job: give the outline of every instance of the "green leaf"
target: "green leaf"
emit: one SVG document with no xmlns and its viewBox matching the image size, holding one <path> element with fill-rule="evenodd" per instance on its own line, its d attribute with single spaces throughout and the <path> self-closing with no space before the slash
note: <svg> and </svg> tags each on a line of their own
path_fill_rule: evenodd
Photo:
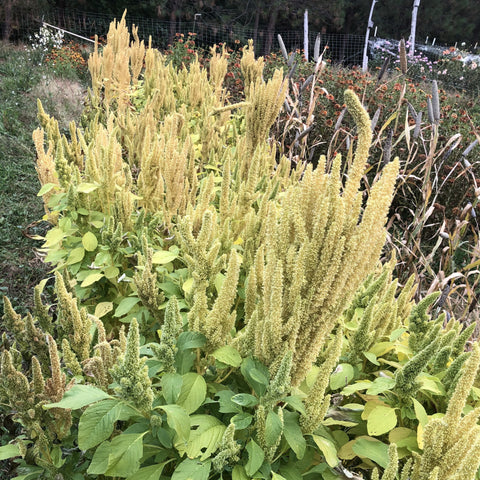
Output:
<svg viewBox="0 0 480 480">
<path fill-rule="evenodd" d="M 217 273 L 216 277 L 215 275 L 214 283 L 217 294 L 219 294 L 222 287 L 226 278 L 224 274 L 220 273 Z"/>
<path fill-rule="evenodd" d="M 14 444 L 9 444 L 0 447 L 0 460 L 3 460 L 22 455 L 21 454 L 18 445 Z"/>
<path fill-rule="evenodd" d="M 265 427 L 265 441 L 268 446 L 273 446 L 281 435 L 283 430 L 283 426 L 282 422 L 280 418 L 274 411 L 270 410 L 267 415 Z"/>
<path fill-rule="evenodd" d="M 287 480 L 286 478 L 279 474 L 278 473 L 272 472 L 272 480 Z"/>
<path fill-rule="evenodd" d="M 176 346 L 179 351 L 190 349 L 199 348 L 203 347 L 206 343 L 206 337 L 202 334 L 198 332 L 186 331 L 188 332 L 182 332 L 179 336 L 177 340 Z"/>
<path fill-rule="evenodd" d="M 58 187 L 58 185 L 53 183 L 47 183 L 43 185 L 37 194 L 37 196 L 42 196 L 50 191 L 55 187 Z"/>
<path fill-rule="evenodd" d="M 210 457 L 212 453 L 216 450 L 221 440 L 226 427 L 222 422 L 215 417 L 208 415 L 195 415 L 190 418 L 191 427 L 196 427 L 191 432 L 186 451 L 188 457 L 193 458 L 200 456 L 200 460 L 203 461 Z"/>
<path fill-rule="evenodd" d="M 244 466 L 237 465 L 233 468 L 232 475 L 232 480 L 250 480 L 249 476 L 247 476 Z"/>
<path fill-rule="evenodd" d="M 131 309 L 139 302 L 140 302 L 140 298 L 136 297 L 124 297 L 116 309 L 114 315 L 114 317 L 120 317 L 130 312 Z"/>
<path fill-rule="evenodd" d="M 129 476 L 127 480 L 159 480 L 165 466 L 169 461 L 141 468 L 136 473 L 131 476 Z"/>
<path fill-rule="evenodd" d="M 94 314 L 97 318 L 101 318 L 111 311 L 113 310 L 113 303 L 111 302 L 101 302 L 96 305 Z"/>
<path fill-rule="evenodd" d="M 167 373 L 163 375 L 161 380 L 162 394 L 168 404 L 175 404 L 180 394 L 183 382 L 182 376 L 176 373 Z"/>
<path fill-rule="evenodd" d="M 90 193 L 95 190 L 98 189 L 99 185 L 94 183 L 81 183 L 76 187 L 77 192 L 82 193 Z"/>
<path fill-rule="evenodd" d="M 190 372 L 182 375 L 183 383 L 181 389 L 181 391 L 176 403 L 184 408 L 187 413 L 190 414 L 196 411 L 201 406 L 205 399 L 207 386 L 203 377 L 196 373 Z"/>
<path fill-rule="evenodd" d="M 376 355 L 370 352 L 363 352 L 364 356 L 372 363 L 378 366 L 380 365 L 380 364 L 377 359 Z"/>
<path fill-rule="evenodd" d="M 213 357 L 223 363 L 235 367 L 240 367 L 242 360 L 242 358 L 238 351 L 233 347 L 229 345 L 225 345 L 214 351 L 212 354 Z"/>
<path fill-rule="evenodd" d="M 219 398 L 220 410 L 219 408 L 220 413 L 238 413 L 242 412 L 242 408 L 237 404 L 233 403 L 231 399 L 235 395 L 233 391 L 227 389 L 225 390 L 221 390 L 214 395 Z"/>
<path fill-rule="evenodd" d="M 86 287 L 91 285 L 99 280 L 104 277 L 104 274 L 100 272 L 92 272 L 84 279 L 81 285 L 81 287 Z"/>
<path fill-rule="evenodd" d="M 189 277 L 182 285 L 182 288 L 185 293 L 188 294 L 191 292 L 193 285 L 194 281 L 193 277 Z"/>
<path fill-rule="evenodd" d="M 299 424 L 299 414 L 296 412 L 289 412 L 288 410 L 284 410 L 284 421 L 283 434 L 288 444 L 291 448 L 300 461 L 304 456 L 306 448 L 306 442 Z"/>
<path fill-rule="evenodd" d="M 371 437 L 365 437 L 363 436 L 356 439 L 353 445 L 353 449 L 354 453 L 361 457 L 369 458 L 371 460 L 377 463 L 380 467 L 386 468 L 389 460 L 388 453 L 388 445 L 383 443 L 378 440 Z"/>
<path fill-rule="evenodd" d="M 303 414 L 306 414 L 305 406 L 300 397 L 296 396 L 289 396 L 284 399 L 284 402 L 289 405 L 297 411 Z"/>
<path fill-rule="evenodd" d="M 50 230 L 47 233 L 45 237 L 45 242 L 42 247 L 48 248 L 52 247 L 61 242 L 66 235 L 64 231 L 57 227 L 55 227 Z"/>
<path fill-rule="evenodd" d="M 390 431 L 392 429 L 397 425 L 397 417 L 395 409 L 387 406 L 379 405 L 373 409 L 370 413 L 368 417 L 367 424 L 367 430 L 369 435 L 374 436 L 378 436 Z"/>
<path fill-rule="evenodd" d="M 366 394 L 371 395 L 377 395 L 384 392 L 392 389 L 395 385 L 395 379 L 387 377 L 377 377 L 368 389 Z"/>
<path fill-rule="evenodd" d="M 428 422 L 428 415 L 425 409 L 421 403 L 417 400 L 413 398 L 412 399 L 413 401 L 415 414 L 421 426 L 424 427 Z"/>
<path fill-rule="evenodd" d="M 194 459 L 187 458 L 181 463 L 177 467 L 172 475 L 171 480 L 208 480 L 210 473 L 211 465 L 211 461 L 204 462 Z"/>
<path fill-rule="evenodd" d="M 155 252 L 152 257 L 152 263 L 155 264 L 166 264 L 171 262 L 177 258 L 178 258 L 178 254 L 168 251 L 161 250 Z"/>
<path fill-rule="evenodd" d="M 231 401 L 241 406 L 247 407 L 251 407 L 257 405 L 258 403 L 258 398 L 250 394 L 239 393 L 241 394 L 232 395 L 231 400 Z"/>
<path fill-rule="evenodd" d="M 403 333 L 407 331 L 407 329 L 405 328 L 398 328 L 391 333 L 389 338 L 390 342 L 393 342 L 399 338 Z"/>
<path fill-rule="evenodd" d="M 259 361 L 251 357 L 247 357 L 249 358 L 244 359 L 241 365 L 241 372 L 249 384 L 253 389 L 257 395 L 261 396 L 265 393 L 270 381 L 270 377 L 268 368 Z"/>
<path fill-rule="evenodd" d="M 254 440 L 250 440 L 245 448 L 248 454 L 248 460 L 245 466 L 245 470 L 248 476 L 252 476 L 256 473 L 263 463 L 265 455 L 263 450 Z"/>
<path fill-rule="evenodd" d="M 44 409 L 59 408 L 72 409 L 72 410 L 81 408 L 87 405 L 112 397 L 99 388 L 89 385 L 74 385 L 70 390 L 66 391 L 63 397 L 59 402 L 48 404 L 43 406 Z"/>
<path fill-rule="evenodd" d="M 112 398 L 101 401 L 90 406 L 84 411 L 79 421 L 78 432 L 78 445 L 81 450 L 87 450 L 99 444 L 110 437 L 113 432 L 115 424 L 118 420 L 125 421 L 138 414 L 134 409 L 116 399 Z"/>
<path fill-rule="evenodd" d="M 128 434 L 123 433 L 114 438 L 111 442 L 103 442 L 96 450 L 89 467 L 87 473 L 93 475 L 99 475 L 104 474 L 107 476 L 116 476 L 124 478 L 132 475 L 138 471 L 140 466 L 140 460 L 143 455 L 143 437 L 147 432 L 142 433 Z"/>
<path fill-rule="evenodd" d="M 114 279 L 118 276 L 120 272 L 119 268 L 118 268 L 114 266 L 108 266 L 104 271 L 105 277 L 109 279 Z"/>
<path fill-rule="evenodd" d="M 72 265 L 79 262 L 84 259 L 85 253 L 85 249 L 82 247 L 78 247 L 74 249 L 73 249 L 68 256 L 67 261 L 67 265 Z"/>
<path fill-rule="evenodd" d="M 86 251 L 92 252 L 96 249 L 98 245 L 98 241 L 95 235 L 91 232 L 88 232 L 83 235 L 82 239 L 82 243 Z"/>
<path fill-rule="evenodd" d="M 161 409 L 167 414 L 167 422 L 170 427 L 176 432 L 176 439 L 178 443 L 185 444 L 187 443 L 189 438 L 190 432 L 190 418 L 185 409 L 178 405 L 165 405 L 163 406 L 157 407 Z"/>
<path fill-rule="evenodd" d="M 252 423 L 253 419 L 253 415 L 246 413 L 241 412 L 233 416 L 230 420 L 235 426 L 235 430 L 241 430 L 247 428 Z"/>
<path fill-rule="evenodd" d="M 344 387 L 353 379 L 354 375 L 354 370 L 351 364 L 343 363 L 338 365 L 334 372 L 330 376 L 330 390 L 336 390 L 340 388 Z"/>
<path fill-rule="evenodd" d="M 340 461 L 337 456 L 337 450 L 334 443 L 330 440 L 321 436 L 315 435 L 311 435 L 314 441 L 320 450 L 323 454 L 328 465 L 333 468 L 333 467 L 337 466 Z"/>
<path fill-rule="evenodd" d="M 353 384 L 349 385 L 346 386 L 341 392 L 342 395 L 349 396 L 358 391 L 364 390 L 370 388 L 372 384 L 372 382 L 368 381 L 360 381 Z"/>
</svg>

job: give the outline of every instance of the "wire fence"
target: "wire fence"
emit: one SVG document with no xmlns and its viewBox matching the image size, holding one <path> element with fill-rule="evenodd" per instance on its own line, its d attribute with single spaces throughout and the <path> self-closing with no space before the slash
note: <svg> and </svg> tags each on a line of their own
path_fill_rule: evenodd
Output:
<svg viewBox="0 0 480 480">
<path fill-rule="evenodd" d="M 201 47 L 209 47 L 215 44 L 224 43 L 234 48 L 246 44 L 249 39 L 253 39 L 256 53 L 260 55 L 279 50 L 277 34 L 281 34 L 284 43 L 288 51 L 302 50 L 304 46 L 304 35 L 303 30 L 278 31 L 272 32 L 242 26 L 238 24 L 223 24 L 211 22 L 197 13 L 191 21 L 179 20 L 175 22 L 164 21 L 153 18 L 127 15 L 126 22 L 129 27 L 137 25 L 139 37 L 147 42 L 151 37 L 153 46 L 166 50 L 178 33 L 187 36 L 191 33 L 195 33 L 196 44 Z M 76 10 L 67 10 L 51 9 L 43 11 L 30 8 L 16 8 L 12 13 L 8 35 L 11 39 L 28 43 L 29 37 L 38 31 L 43 21 L 92 40 L 95 35 L 106 37 L 112 18 L 110 14 L 93 13 Z M 309 49 L 311 53 L 318 35 L 320 42 L 320 51 L 327 47 L 327 56 L 332 62 L 347 65 L 361 65 L 365 40 L 363 35 L 328 33 L 309 31 Z M 378 63 L 383 53 L 394 57 L 398 51 L 398 41 L 381 39 L 374 37 L 370 40 L 368 54 L 371 60 Z M 424 58 L 434 62 L 440 58 L 446 46 L 416 43 L 417 50 Z M 0 7 L 0 32 L 4 38 L 7 21 L 2 16 L 5 10 Z"/>
<path fill-rule="evenodd" d="M 255 29 L 235 24 L 224 24 L 214 23 L 204 20 L 199 14 L 190 22 L 179 20 L 175 22 L 163 21 L 157 19 L 127 15 L 126 21 L 128 26 L 137 25 L 139 37 L 147 42 L 150 37 L 154 46 L 165 50 L 172 42 L 176 33 L 186 36 L 190 33 L 196 33 L 196 45 L 207 47 L 215 44 L 224 43 L 233 47 L 246 44 L 249 39 L 253 39 L 256 51 L 260 55 L 279 50 L 277 34 L 281 34 L 283 40 L 288 50 L 303 49 L 304 44 L 303 31 L 279 31 L 271 32 L 261 29 Z M 52 9 L 47 11 L 37 11 L 17 9 L 13 14 L 12 26 L 9 35 L 10 40 L 28 42 L 30 36 L 39 30 L 43 21 L 87 38 L 93 38 L 96 34 L 100 37 L 106 37 L 112 19 L 111 15 L 73 10 L 64 11 Z M 326 33 L 320 35 L 321 41 L 321 49 L 328 45 L 328 55 L 332 61 L 347 64 L 361 64 L 364 41 L 364 37 L 360 35 Z M 310 51 L 312 51 L 318 32 L 309 32 Z M 5 21 L 1 17 L 0 8 L 0 28 L 5 38 Z"/>
</svg>

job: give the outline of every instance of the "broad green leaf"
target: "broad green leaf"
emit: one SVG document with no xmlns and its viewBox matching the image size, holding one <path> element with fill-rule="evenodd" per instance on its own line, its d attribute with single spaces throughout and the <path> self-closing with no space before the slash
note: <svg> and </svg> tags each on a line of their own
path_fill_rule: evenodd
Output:
<svg viewBox="0 0 480 480">
<path fill-rule="evenodd" d="M 181 464 L 177 466 L 170 480 L 208 480 L 210 473 L 211 465 L 211 461 L 203 462 L 199 460 L 187 458 Z"/>
<path fill-rule="evenodd" d="M 378 436 L 390 431 L 397 425 L 397 416 L 394 408 L 386 406 L 381 405 L 374 408 L 370 413 L 368 417 L 367 424 L 367 430 L 369 435 L 374 436 Z"/>
<path fill-rule="evenodd" d="M 235 367 L 240 367 L 242 360 L 242 358 L 238 351 L 233 347 L 229 345 L 225 345 L 214 351 L 212 354 L 213 357 L 223 363 Z"/>
<path fill-rule="evenodd" d="M 152 263 L 155 264 L 166 264 L 171 262 L 177 258 L 178 258 L 178 254 L 168 251 L 161 250 L 155 252 L 152 257 Z"/>
<path fill-rule="evenodd" d="M 91 463 L 87 471 L 88 474 L 95 475 L 105 474 L 107 476 L 116 476 L 124 478 L 132 475 L 138 471 L 140 466 L 140 460 L 143 455 L 143 437 L 147 432 L 131 434 L 123 433 L 114 438 L 111 442 L 103 442 L 96 450 Z"/>
<path fill-rule="evenodd" d="M 445 390 L 443 386 L 437 378 L 432 376 L 424 374 L 420 374 L 417 378 L 417 380 L 421 385 L 421 390 L 433 393 L 435 395 L 440 395 L 445 396 Z"/>
<path fill-rule="evenodd" d="M 167 414 L 167 422 L 170 427 L 176 432 L 176 439 L 179 443 L 186 444 L 188 441 L 190 433 L 190 418 L 185 409 L 178 405 L 164 405 L 164 406 L 157 407 L 161 409 Z"/>
<path fill-rule="evenodd" d="M 109 267 L 105 268 L 104 273 L 105 277 L 109 279 L 114 279 L 118 276 L 120 272 L 119 268 L 118 268 L 114 266 L 107 266 Z"/>
<path fill-rule="evenodd" d="M 95 250 L 96 249 L 98 245 L 98 241 L 95 235 L 91 232 L 88 232 L 83 235 L 82 239 L 82 243 L 85 249 L 85 250 L 90 252 Z"/>
<path fill-rule="evenodd" d="M 267 415 L 265 427 L 265 441 L 268 446 L 273 446 L 281 435 L 283 430 L 283 426 L 282 422 L 280 418 L 274 411 L 270 410 Z"/>
<path fill-rule="evenodd" d="M 59 402 L 48 404 L 43 406 L 44 409 L 58 408 L 73 409 L 78 409 L 96 402 L 112 397 L 102 390 L 96 387 L 89 385 L 74 385 L 70 390 L 66 391 L 63 397 Z"/>
<path fill-rule="evenodd" d="M 40 467 L 36 467 L 30 466 L 28 467 L 29 473 L 22 475 L 14 477 L 10 480 L 35 480 L 39 478 L 40 478 L 41 474 L 45 473 L 44 469 Z M 77 480 L 77 478 L 75 478 L 71 480 Z"/>
<path fill-rule="evenodd" d="M 260 397 L 265 393 L 267 388 L 269 384 L 270 378 L 269 372 L 267 367 L 263 365 L 259 360 L 249 357 L 244 359 L 241 365 L 241 372 L 249 384 Z"/>
<path fill-rule="evenodd" d="M 388 445 L 385 444 L 376 439 L 369 437 L 362 436 L 356 439 L 353 444 L 352 448 L 356 455 L 367 458 L 375 462 L 382 467 L 386 468 L 389 460 L 388 451 Z"/>
<path fill-rule="evenodd" d="M 82 193 L 90 193 L 95 190 L 98 189 L 99 185 L 94 183 L 81 183 L 76 187 L 77 192 Z"/>
<path fill-rule="evenodd" d="M 373 353 L 377 358 L 380 357 L 394 348 L 396 346 L 392 343 L 390 342 L 379 342 L 375 344 L 370 348 L 369 352 Z"/>
<path fill-rule="evenodd" d="M 101 318 L 111 311 L 113 310 L 113 303 L 111 302 L 102 302 L 97 304 L 95 310 L 94 314 L 97 318 Z"/>
<path fill-rule="evenodd" d="M 182 285 L 182 287 L 183 291 L 187 294 L 191 293 L 194 281 L 193 277 L 189 277 Z"/>
<path fill-rule="evenodd" d="M 428 415 L 425 409 L 421 403 L 417 400 L 416 399 L 412 399 L 413 401 L 415 414 L 421 426 L 424 427 L 428 422 Z"/>
<path fill-rule="evenodd" d="M 14 444 L 9 444 L 0 447 L 0 460 L 3 460 L 22 455 L 21 454 L 18 445 Z"/>
<path fill-rule="evenodd" d="M 253 419 L 253 415 L 246 413 L 241 413 L 234 415 L 229 421 L 235 425 L 235 430 L 241 430 L 247 428 L 252 423 Z"/>
<path fill-rule="evenodd" d="M 263 463 L 265 455 L 262 449 L 254 440 L 250 440 L 247 444 L 245 448 L 248 454 L 248 460 L 245 466 L 245 470 L 248 476 L 252 476 L 256 473 Z"/>
<path fill-rule="evenodd" d="M 199 348 L 203 347 L 206 343 L 206 337 L 202 334 L 198 332 L 186 331 L 188 332 L 182 332 L 179 336 L 177 340 L 176 346 L 179 351 L 190 349 Z"/>
<path fill-rule="evenodd" d="M 197 427 L 192 429 L 186 450 L 188 457 L 193 458 L 200 456 L 200 460 L 203 461 L 210 457 L 217 448 L 227 427 L 222 422 L 215 417 L 208 415 L 195 415 L 190 418 L 191 427 Z"/>
<path fill-rule="evenodd" d="M 273 472 L 272 473 L 272 480 L 288 480 L 285 477 L 277 473 Z"/>
<path fill-rule="evenodd" d="M 399 338 L 403 333 L 407 331 L 407 329 L 405 328 L 398 328 L 391 333 L 389 338 L 390 342 L 393 342 Z"/>
<path fill-rule="evenodd" d="M 57 244 L 61 242 L 62 240 L 66 235 L 64 231 L 57 227 L 55 227 L 50 230 L 47 233 L 45 237 L 45 242 L 42 247 L 52 247 Z"/>
<path fill-rule="evenodd" d="M 141 468 L 134 474 L 131 476 L 129 476 L 127 480 L 159 480 L 165 466 L 169 461 Z"/>
<path fill-rule="evenodd" d="M 78 247 L 74 249 L 73 249 L 68 256 L 67 261 L 67 265 L 72 265 L 79 262 L 84 259 L 85 253 L 85 249 L 82 247 Z"/>
<path fill-rule="evenodd" d="M 377 359 L 376 355 L 371 352 L 363 352 L 364 356 L 372 363 L 375 365 L 379 366 L 380 364 Z"/>
<path fill-rule="evenodd" d="M 247 407 L 251 407 L 257 405 L 258 403 L 258 398 L 250 394 L 239 393 L 241 394 L 232 395 L 231 400 L 231 401 L 241 406 Z"/>
<path fill-rule="evenodd" d="M 136 304 L 140 302 L 140 298 L 136 297 L 124 297 L 116 309 L 114 315 L 114 317 L 120 317 L 130 312 L 130 311 Z"/>
<path fill-rule="evenodd" d="M 182 376 L 176 373 L 167 373 L 163 375 L 161 380 L 162 394 L 168 404 L 175 404 L 180 394 L 183 382 Z"/>
<path fill-rule="evenodd" d="M 245 469 L 243 466 L 237 465 L 233 468 L 232 475 L 232 480 L 250 480 L 250 477 L 246 475 Z"/>
<path fill-rule="evenodd" d="M 42 196 L 50 191 L 55 187 L 58 187 L 58 185 L 53 183 L 47 183 L 43 185 L 37 194 L 37 196 Z"/>
<path fill-rule="evenodd" d="M 372 383 L 373 382 L 367 381 L 360 381 L 353 384 L 349 385 L 346 386 L 341 392 L 342 395 L 349 396 L 358 391 L 365 390 L 371 387 Z"/>
<path fill-rule="evenodd" d="M 220 291 L 224 283 L 225 279 L 225 275 L 221 273 L 217 273 L 216 277 L 215 275 L 214 283 L 217 293 L 220 293 Z"/>
<path fill-rule="evenodd" d="M 201 406 L 205 399 L 207 386 L 203 377 L 197 373 L 189 372 L 182 376 L 183 382 L 179 396 L 176 403 L 184 408 L 187 413 L 190 414 L 196 411 Z"/>
<path fill-rule="evenodd" d="M 366 394 L 371 395 L 377 395 L 380 393 L 391 390 L 395 385 L 395 379 L 387 377 L 377 377 L 368 389 Z"/>
<path fill-rule="evenodd" d="M 351 364 L 343 363 L 338 365 L 334 372 L 330 376 L 330 390 L 336 390 L 340 388 L 344 387 L 353 379 L 354 375 L 354 370 Z"/>
<path fill-rule="evenodd" d="M 91 405 L 84 411 L 79 421 L 78 432 L 78 444 L 81 450 L 87 450 L 99 444 L 110 437 L 113 432 L 116 421 L 121 420 L 125 421 L 138 413 L 130 407 L 116 399 L 110 398 Z"/>
<path fill-rule="evenodd" d="M 86 287 L 91 285 L 99 280 L 104 277 L 104 274 L 100 272 L 92 272 L 84 279 L 81 285 L 81 287 Z"/>
<path fill-rule="evenodd" d="M 405 447 L 412 451 L 418 449 L 417 436 L 417 432 L 408 428 L 402 427 L 397 427 L 389 432 L 389 443 L 395 443 L 399 449 L 400 448 Z"/>
<path fill-rule="evenodd" d="M 289 412 L 288 410 L 284 410 L 284 421 L 283 434 L 287 442 L 299 460 L 301 460 L 304 456 L 306 448 L 306 442 L 299 424 L 299 414 L 296 412 Z"/>
<path fill-rule="evenodd" d="M 321 436 L 317 435 L 312 435 L 313 440 L 323 454 L 328 465 L 333 468 L 338 465 L 339 461 L 337 454 L 337 450 L 334 443 L 330 440 Z"/>
<path fill-rule="evenodd" d="M 220 410 L 219 408 L 220 413 L 238 413 L 242 412 L 242 408 L 231 400 L 234 395 L 235 395 L 233 391 L 229 390 L 221 390 L 214 395 L 219 398 Z"/>
<path fill-rule="evenodd" d="M 285 403 L 289 405 L 294 409 L 299 412 L 303 414 L 306 414 L 305 406 L 300 397 L 294 395 L 292 396 L 286 397 L 284 400 Z"/>
</svg>

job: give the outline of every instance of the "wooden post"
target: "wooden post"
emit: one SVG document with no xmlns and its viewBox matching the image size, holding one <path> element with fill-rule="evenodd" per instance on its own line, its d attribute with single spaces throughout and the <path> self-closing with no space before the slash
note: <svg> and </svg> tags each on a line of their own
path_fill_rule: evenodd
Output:
<svg viewBox="0 0 480 480">
<path fill-rule="evenodd" d="M 305 10 L 304 17 L 304 53 L 306 61 L 310 60 L 309 59 L 309 49 L 308 28 L 308 10 Z"/>
<path fill-rule="evenodd" d="M 417 22 L 417 16 L 418 10 L 420 3 L 421 0 L 414 0 L 412 14 L 411 28 L 411 32 L 409 42 L 410 40 L 409 56 L 412 57 L 414 56 L 415 46 L 416 24 Z"/>
<path fill-rule="evenodd" d="M 362 70 L 363 72 L 367 72 L 368 68 L 368 43 L 369 39 L 370 31 L 373 26 L 373 24 L 372 20 L 374 7 L 376 3 L 377 0 L 372 0 L 372 2 L 368 21 L 365 39 L 364 51 L 363 56 Z"/>
</svg>

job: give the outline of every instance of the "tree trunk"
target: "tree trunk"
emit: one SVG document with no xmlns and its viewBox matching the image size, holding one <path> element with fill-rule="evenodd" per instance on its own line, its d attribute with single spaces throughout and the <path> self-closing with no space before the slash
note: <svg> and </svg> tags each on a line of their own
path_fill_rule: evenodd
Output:
<svg viewBox="0 0 480 480">
<path fill-rule="evenodd" d="M 13 0 L 5 0 L 3 10 L 3 40 L 9 41 L 11 33 L 12 27 L 12 16 Z"/>
<path fill-rule="evenodd" d="M 253 38 L 254 46 L 256 53 L 257 53 L 261 50 L 257 44 L 258 38 L 258 31 L 260 16 L 260 8 L 258 7 L 257 6 L 255 14 L 254 27 L 253 33 L 254 32 Z"/>
<path fill-rule="evenodd" d="M 267 29 L 266 41 L 265 46 L 264 55 L 268 55 L 271 51 L 273 43 L 273 39 L 276 25 L 276 21 L 278 16 L 278 12 L 279 8 L 278 5 L 274 5 L 270 13 Z"/>
</svg>

